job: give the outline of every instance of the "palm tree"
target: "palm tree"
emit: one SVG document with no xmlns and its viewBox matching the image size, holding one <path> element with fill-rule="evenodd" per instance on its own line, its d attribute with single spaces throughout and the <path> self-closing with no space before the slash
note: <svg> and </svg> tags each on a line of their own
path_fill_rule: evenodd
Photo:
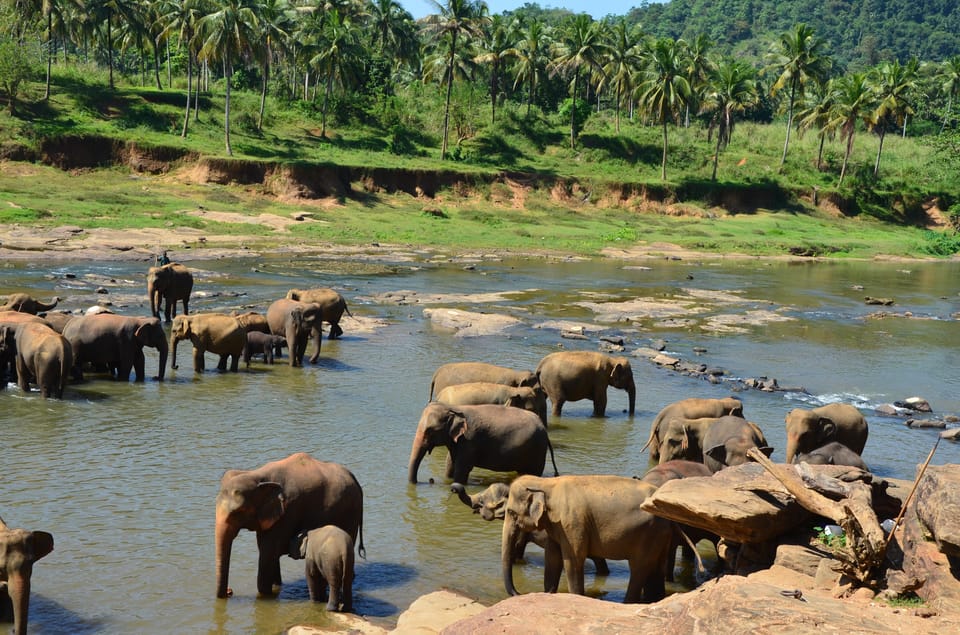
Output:
<svg viewBox="0 0 960 635">
<path fill-rule="evenodd" d="M 578 88 L 581 75 L 593 72 L 602 73 L 602 61 L 607 46 L 603 39 L 603 31 L 602 24 L 593 20 L 588 14 L 582 13 L 575 16 L 567 23 L 562 40 L 556 44 L 555 56 L 551 63 L 551 74 L 572 77 L 569 86 L 572 99 L 570 119 L 570 132 L 571 150 L 576 148 L 576 120 Z"/>
<path fill-rule="evenodd" d="M 618 135 L 620 132 L 620 114 L 623 98 L 631 92 L 636 78 L 636 73 L 641 64 L 642 41 L 643 35 L 642 31 L 637 24 L 629 28 L 624 18 L 619 18 L 608 31 L 609 41 L 606 48 L 607 56 L 603 67 L 604 77 L 598 91 L 607 83 L 613 84 L 615 95 L 615 128 Z"/>
<path fill-rule="evenodd" d="M 832 80 L 817 81 L 812 90 L 807 91 L 801 110 L 797 112 L 798 130 L 802 136 L 804 131 L 814 128 L 818 130 L 819 142 L 816 170 L 820 170 L 822 166 L 822 159 L 825 139 L 829 136 L 833 139 L 833 133 L 827 130 L 827 126 L 834 101 L 834 90 Z"/>
<path fill-rule="evenodd" d="M 684 127 L 689 127 L 689 114 L 692 107 L 696 108 L 700 95 L 707 89 L 707 83 L 712 72 L 716 69 L 716 64 L 707 56 L 714 43 L 704 34 L 699 34 L 689 43 L 683 40 L 679 42 L 684 48 L 685 53 L 687 77 L 691 87 L 691 98 L 685 108 Z"/>
<path fill-rule="evenodd" d="M 501 90 L 501 77 L 503 66 L 511 55 L 510 50 L 511 26 L 501 14 L 492 17 L 484 35 L 479 41 L 480 52 L 472 60 L 478 64 L 489 65 L 490 69 L 489 87 L 491 102 L 491 123 L 495 123 L 496 104 Z"/>
<path fill-rule="evenodd" d="M 681 44 L 671 39 L 663 38 L 649 43 L 646 57 L 647 63 L 642 72 L 638 93 L 640 105 L 662 125 L 663 148 L 661 177 L 666 181 L 666 168 L 668 152 L 668 122 L 676 119 L 681 109 L 685 108 L 692 92 L 686 72 Z"/>
<path fill-rule="evenodd" d="M 865 73 L 853 73 L 840 77 L 834 81 L 834 101 L 827 124 L 826 129 L 839 132 L 842 140 L 846 140 L 845 152 L 838 186 L 842 185 L 853 148 L 854 139 L 858 122 L 863 122 L 868 128 L 874 125 L 873 116 L 875 112 L 874 93 Z"/>
<path fill-rule="evenodd" d="M 185 47 L 187 55 L 187 83 L 185 116 L 182 128 L 181 137 L 185 138 L 187 134 L 190 115 L 190 100 L 192 91 L 193 75 L 192 71 L 197 60 L 197 43 L 195 39 L 197 31 L 197 24 L 202 16 L 201 9 L 201 0 L 164 0 L 157 8 L 157 20 L 161 27 L 162 37 L 168 38 L 176 32 L 179 45 Z"/>
<path fill-rule="evenodd" d="M 257 130 L 262 132 L 266 100 L 267 88 L 270 75 L 272 59 L 276 48 L 283 45 L 288 37 L 288 30 L 292 26 L 293 10 L 287 0 L 261 0 L 259 13 L 260 21 L 260 37 L 256 51 L 261 63 L 262 70 L 261 85 L 261 94 L 257 125 Z"/>
<path fill-rule="evenodd" d="M 419 40 L 417 36 L 413 16 L 396 0 L 369 0 L 365 11 L 368 16 L 368 21 L 371 49 L 378 52 L 387 59 L 394 59 L 397 65 L 411 62 L 416 59 L 419 53 Z"/>
<path fill-rule="evenodd" d="M 942 63 L 937 73 L 940 89 L 947 97 L 947 104 L 940 132 L 942 134 L 952 114 L 953 99 L 960 93 L 960 55 L 955 55 Z"/>
<path fill-rule="evenodd" d="M 133 0 L 95 0 L 87 5 L 87 11 L 90 15 L 94 24 L 99 24 L 105 26 L 104 40 L 104 47 L 107 51 L 109 72 L 109 88 L 114 89 L 114 50 L 113 27 L 114 23 L 122 24 L 136 21 L 137 10 L 139 5 Z"/>
<path fill-rule="evenodd" d="M 810 82 L 826 77 L 831 67 L 831 60 L 823 52 L 824 45 L 823 41 L 815 37 L 813 29 L 802 23 L 795 27 L 795 31 L 783 33 L 773 51 L 768 55 L 769 69 L 778 73 L 778 77 L 771 87 L 770 92 L 772 97 L 785 88 L 788 90 L 787 101 L 788 116 L 785 142 L 780 165 L 785 163 L 788 150 L 791 130 L 793 126 L 793 111 L 797 100 L 803 96 L 805 86 Z"/>
<path fill-rule="evenodd" d="M 755 69 L 747 63 L 730 58 L 724 58 L 716 67 L 708 78 L 704 99 L 704 111 L 714 113 L 718 120 L 718 132 L 713 165 L 712 180 L 716 180 L 719 153 L 729 142 L 734 125 L 734 115 L 757 103 L 758 95 Z"/>
<path fill-rule="evenodd" d="M 443 80 L 446 84 L 446 88 L 441 155 L 441 160 L 445 159 L 447 154 L 450 105 L 454 77 L 460 62 L 458 55 L 469 38 L 481 36 L 483 25 L 487 18 L 488 10 L 486 3 L 482 0 L 446 0 L 446 4 L 441 4 L 436 0 L 430 0 L 439 13 L 429 15 L 423 19 L 424 29 L 434 46 L 440 49 L 446 49 L 446 59 Z"/>
<path fill-rule="evenodd" d="M 257 39 L 260 27 L 258 13 L 259 5 L 256 0 L 217 0 L 217 5 L 214 11 L 202 17 L 198 23 L 202 44 L 199 50 L 199 58 L 207 60 L 220 61 L 223 66 L 225 85 L 225 103 L 224 118 L 226 155 L 233 156 L 230 140 L 230 100 L 234 61 L 251 52 L 252 45 Z"/>
<path fill-rule="evenodd" d="M 541 75 L 549 61 L 547 52 L 551 44 L 550 29 L 537 19 L 531 19 L 521 28 L 523 29 L 515 46 L 506 52 L 516 58 L 514 90 L 525 82 L 528 88 L 527 109 L 526 115 L 529 116 Z"/>
<path fill-rule="evenodd" d="M 912 93 L 917 89 L 919 78 L 919 62 L 914 58 L 905 65 L 901 65 L 899 61 L 885 62 L 873 69 L 869 76 L 878 102 L 873 116 L 880 139 L 874 169 L 874 177 L 878 176 L 881 156 L 887 125 L 905 126 L 906 118 L 914 112 L 911 105 Z"/>
<path fill-rule="evenodd" d="M 325 137 L 327 112 L 330 97 L 335 83 L 344 85 L 354 80 L 356 76 L 355 60 L 361 59 L 363 50 L 360 41 L 359 32 L 350 19 L 342 17 L 339 11 L 335 9 L 327 12 L 316 55 L 309 60 L 309 67 L 317 69 L 318 73 L 326 78 L 324 98 L 321 113 L 321 137 Z"/>
</svg>

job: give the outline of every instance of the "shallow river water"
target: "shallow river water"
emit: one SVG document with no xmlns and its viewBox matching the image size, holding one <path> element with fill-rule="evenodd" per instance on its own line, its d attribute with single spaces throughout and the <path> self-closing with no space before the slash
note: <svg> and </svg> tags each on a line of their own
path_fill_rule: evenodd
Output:
<svg viewBox="0 0 960 635">
<path fill-rule="evenodd" d="M 748 418 L 760 424 L 782 462 L 785 413 L 792 408 L 841 400 L 862 407 L 872 427 L 863 459 L 881 476 L 911 478 L 932 447 L 938 431 L 908 429 L 903 419 L 877 416 L 874 407 L 916 395 L 928 399 L 937 415 L 960 414 L 957 263 L 790 263 L 753 261 L 451 260 L 414 254 L 344 259 L 290 255 L 190 261 L 196 276 L 191 312 L 260 309 L 293 287 L 333 286 L 342 292 L 358 320 L 343 318 L 344 338 L 324 342 L 319 363 L 302 368 L 256 363 L 238 373 L 217 373 L 212 357 L 202 377 L 191 372 L 189 343 L 180 343 L 180 368 L 163 381 L 125 384 L 94 376 L 68 388 L 64 401 L 44 400 L 10 386 L 0 396 L 0 446 L 3 450 L 0 514 L 11 526 L 51 531 L 57 548 L 35 566 L 30 625 L 34 633 L 276 633 L 296 623 L 325 623 L 324 607 L 309 603 L 301 561 L 283 559 L 284 590 L 276 600 L 257 599 L 255 534 L 244 531 L 234 543 L 230 580 L 236 596 L 228 600 L 214 599 L 214 500 L 225 469 L 254 468 L 299 450 L 346 465 L 356 474 L 365 491 L 364 539 L 368 559 L 358 560 L 354 610 L 387 627 L 417 596 L 446 587 L 490 603 L 505 598 L 499 571 L 500 524 L 480 521 L 450 493 L 442 478 L 444 450 L 438 450 L 422 464 L 418 486 L 405 483 L 412 436 L 437 365 L 474 359 L 529 370 L 556 348 L 597 350 L 600 336 L 623 336 L 628 353 L 662 338 L 670 354 L 725 369 L 728 379 L 765 376 L 806 391 L 740 392 Z M 638 388 L 636 416 L 627 417 L 625 392 L 610 390 L 606 419 L 590 419 L 591 402 L 567 403 L 562 420 L 551 419 L 550 432 L 561 473 L 641 474 L 648 465 L 644 446 L 653 416 L 663 405 L 689 396 L 716 397 L 730 394 L 734 381 L 713 384 L 656 367 L 642 356 L 632 362 Z M 0 264 L 0 294 L 23 290 L 45 299 L 58 294 L 63 308 L 79 310 L 106 298 L 125 314 L 148 315 L 144 282 L 145 262 L 41 261 Z M 422 311 L 428 307 L 506 314 L 521 321 L 504 334 L 465 338 L 433 325 Z M 588 592 L 611 601 L 622 601 L 628 574 L 622 563 L 613 563 L 611 576 L 596 583 L 588 569 Z M 466 295 L 433 305 L 380 302 L 379 294 L 398 291 Z M 516 578 L 521 591 L 538 589 L 543 555 L 532 547 Z M 686 303 L 682 316 L 666 308 L 646 314 L 630 303 L 638 298 Z M 594 325 L 587 340 L 561 339 L 556 320 Z M 879 308 L 863 303 L 866 295 L 896 299 L 889 318 L 867 317 Z M 943 442 L 933 463 L 960 463 L 960 445 Z M 498 475 L 474 470 L 468 489 L 475 492 Z M 156 352 L 147 348 L 147 375 L 156 373 Z M 495 302 L 471 296 L 510 291 Z"/>
</svg>

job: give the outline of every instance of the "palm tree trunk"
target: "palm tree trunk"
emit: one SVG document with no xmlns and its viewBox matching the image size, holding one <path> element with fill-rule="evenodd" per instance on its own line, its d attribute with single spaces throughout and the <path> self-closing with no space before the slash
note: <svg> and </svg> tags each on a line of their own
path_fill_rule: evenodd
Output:
<svg viewBox="0 0 960 635">
<path fill-rule="evenodd" d="M 443 126 L 443 133 L 441 153 L 441 160 L 445 160 L 448 146 L 448 128 L 450 104 L 452 93 L 452 88 L 454 72 L 454 66 L 456 42 L 456 33 L 453 33 L 451 40 L 451 49 L 447 72 L 447 88 L 445 102 L 445 108 Z"/>
<path fill-rule="evenodd" d="M 905 138 L 906 134 L 907 124 L 909 115 L 905 114 L 902 129 L 902 138 Z"/>
<path fill-rule="evenodd" d="M 842 185 L 845 175 L 849 159 L 852 153 L 854 135 L 851 131 L 851 133 L 848 137 L 845 154 L 843 162 L 839 181 L 838 186 Z"/>
<path fill-rule="evenodd" d="M 330 95 L 331 95 L 333 82 L 334 77 L 332 69 L 331 69 L 326 82 L 324 98 L 322 106 L 321 122 L 322 120 L 321 129 L 321 138 L 325 138 L 326 126 L 326 118 L 329 99 Z"/>
<path fill-rule="evenodd" d="M 661 173 L 662 180 L 666 181 L 666 170 L 668 147 L 668 141 L 667 120 L 665 116 L 662 124 L 663 140 L 662 167 Z"/>
<path fill-rule="evenodd" d="M 269 44 L 268 43 L 267 48 L 262 81 L 260 105 L 257 124 L 257 130 L 262 132 L 263 121 L 265 109 L 265 103 L 267 91 L 267 85 L 269 77 L 270 67 L 270 59 L 271 53 Z"/>
<path fill-rule="evenodd" d="M 48 12 L 47 19 L 47 63 L 45 87 L 45 91 L 43 101 L 49 100 L 51 89 L 52 64 L 54 53 L 53 47 L 52 24 L 52 12 Z"/>
<path fill-rule="evenodd" d="M 881 128 L 879 135 L 880 137 L 879 141 L 878 150 L 875 162 L 874 174 L 874 178 L 878 177 L 880 164 L 882 150 L 885 136 L 885 130 Z"/>
<path fill-rule="evenodd" d="M 788 150 L 793 118 L 793 111 L 796 87 L 796 79 L 791 84 L 791 89 L 788 108 L 788 114 L 787 127 L 784 146 L 780 165 L 781 169 L 785 162 Z"/>
<path fill-rule="evenodd" d="M 227 156 L 232 156 L 232 150 L 230 142 L 230 100 L 231 92 L 232 66 L 227 59 L 224 62 L 224 74 L 226 83 L 225 98 L 224 124 L 225 132 L 225 148 Z"/>
<path fill-rule="evenodd" d="M 621 99 L 621 87 L 619 83 L 618 83 L 616 91 L 615 118 L 615 129 L 617 134 L 620 135 L 620 121 Z"/>
<path fill-rule="evenodd" d="M 820 171 L 822 166 L 822 158 L 825 138 L 823 134 L 820 134 L 820 139 L 818 155 L 816 166 L 817 170 Z"/>
<path fill-rule="evenodd" d="M 109 78 L 109 87 L 112 91 L 114 87 L 113 60 L 112 34 L 111 27 L 111 22 L 112 16 L 108 15 L 107 22 L 107 40 L 108 56 Z"/>
<path fill-rule="evenodd" d="M 950 117 L 952 109 L 952 103 L 953 93 L 948 94 L 948 100 L 946 109 L 945 113 L 940 130 L 940 134 L 943 133 Z"/>
<path fill-rule="evenodd" d="M 188 46 L 187 54 L 187 74 L 188 84 L 186 94 L 186 103 L 185 116 L 181 136 L 182 138 L 186 138 L 187 134 L 189 118 L 190 118 L 190 103 L 192 88 L 192 70 L 193 66 L 192 62 L 193 56 L 192 52 Z"/>
<path fill-rule="evenodd" d="M 718 165 L 718 160 L 720 151 L 722 135 L 718 132 L 717 136 L 717 140 L 715 148 L 715 152 L 713 164 L 713 168 L 711 180 L 715 181 L 717 173 Z"/>
<path fill-rule="evenodd" d="M 576 70 L 572 88 L 572 98 L 570 120 L 570 133 L 571 149 L 574 150 L 576 146 L 576 131 L 575 127 L 576 117 L 576 98 L 579 79 L 579 69 Z"/>
<path fill-rule="evenodd" d="M 201 82 L 204 68 L 206 67 L 206 60 L 201 64 L 199 59 L 195 59 L 198 73 L 197 74 L 197 79 L 194 92 L 194 100 L 193 104 L 194 116 L 194 121 L 199 123 L 199 96 L 201 88 Z"/>
<path fill-rule="evenodd" d="M 160 78 L 160 67 L 159 52 L 158 43 L 154 40 L 153 53 L 154 69 L 156 85 L 158 90 L 162 90 L 162 86 Z"/>
<path fill-rule="evenodd" d="M 165 56 L 167 76 L 168 81 L 167 85 L 172 88 L 172 73 L 171 64 L 170 49 L 169 38 L 165 38 Z"/>
</svg>

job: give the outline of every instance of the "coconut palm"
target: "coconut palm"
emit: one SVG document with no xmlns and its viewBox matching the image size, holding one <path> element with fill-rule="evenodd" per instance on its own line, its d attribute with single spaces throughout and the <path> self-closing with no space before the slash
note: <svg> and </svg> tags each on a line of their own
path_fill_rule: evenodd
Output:
<svg viewBox="0 0 960 635">
<path fill-rule="evenodd" d="M 707 56 L 714 43 L 704 34 L 699 34 L 691 41 L 680 40 L 679 43 L 683 46 L 686 63 L 687 77 L 691 87 L 691 98 L 685 108 L 684 127 L 689 127 L 689 114 L 692 108 L 697 109 L 697 103 L 702 93 L 706 90 L 708 81 L 712 72 L 716 70 L 716 64 Z"/>
<path fill-rule="evenodd" d="M 481 36 L 483 27 L 488 15 L 488 9 L 484 0 L 446 0 L 446 4 L 441 4 L 435 0 L 430 0 L 439 13 L 429 15 L 423 19 L 424 31 L 435 48 L 444 52 L 446 58 L 442 83 L 445 82 L 446 86 L 441 154 L 441 160 L 445 159 L 447 154 L 450 105 L 455 74 L 462 61 L 459 57 L 471 38 Z"/>
<path fill-rule="evenodd" d="M 531 106 L 535 100 L 536 91 L 541 77 L 549 62 L 548 51 L 551 45 L 551 29 L 538 19 L 531 19 L 522 25 L 517 44 L 506 52 L 516 58 L 514 90 L 526 82 L 528 88 L 527 107 L 526 116 L 530 115 Z"/>
<path fill-rule="evenodd" d="M 602 90 L 604 85 L 609 84 L 613 86 L 615 94 L 615 128 L 618 135 L 620 132 L 620 113 L 624 97 L 630 94 L 636 80 L 636 73 L 641 64 L 643 47 L 642 45 L 643 33 L 638 25 L 629 26 L 624 18 L 619 18 L 610 28 L 607 33 L 608 41 L 606 49 L 606 58 L 603 68 L 604 77 L 597 91 Z"/>
<path fill-rule="evenodd" d="M 834 90 L 832 80 L 828 80 L 816 82 L 812 88 L 805 92 L 805 97 L 800 109 L 796 114 L 798 122 L 798 130 L 801 135 L 807 130 L 816 129 L 819 137 L 818 152 L 816 166 L 817 170 L 821 170 L 824 145 L 826 137 L 834 138 L 834 132 L 830 131 L 827 127 L 834 101 Z"/>
<path fill-rule="evenodd" d="M 787 126 L 784 147 L 780 165 L 785 164 L 793 122 L 794 107 L 797 101 L 803 96 L 805 87 L 808 83 L 816 81 L 827 76 L 832 64 L 830 58 L 825 55 L 823 41 L 815 37 L 813 29 L 802 23 L 796 26 L 794 31 L 783 33 L 768 57 L 768 69 L 779 74 L 770 89 L 771 96 L 775 96 L 782 90 L 787 89 Z"/>
<path fill-rule="evenodd" d="M 642 108 L 662 126 L 663 147 L 661 173 L 662 179 L 666 181 L 666 168 L 668 153 L 668 124 L 676 119 L 691 97 L 691 88 L 686 73 L 682 45 L 670 38 L 662 38 L 648 43 L 645 56 L 646 62 L 641 74 L 641 79 L 638 89 L 638 99 Z"/>
<path fill-rule="evenodd" d="M 94 25 L 101 25 L 104 29 L 103 33 L 104 39 L 103 45 L 107 52 L 109 73 L 109 86 L 112 90 L 115 86 L 114 79 L 114 34 L 113 29 L 115 24 L 120 25 L 129 22 L 136 22 L 139 4 L 133 0 L 94 0 L 86 5 L 86 11 L 90 16 Z"/>
<path fill-rule="evenodd" d="M 197 31 L 197 24 L 202 16 L 201 7 L 202 0 L 165 0 L 157 7 L 157 20 L 161 27 L 162 37 L 168 38 L 175 34 L 179 45 L 185 48 L 187 55 L 187 83 L 185 116 L 182 128 L 181 137 L 185 138 L 187 134 L 191 108 L 190 103 L 193 79 L 193 69 L 196 63 L 198 45 L 195 39 Z"/>
<path fill-rule="evenodd" d="M 941 92 L 947 96 L 947 103 L 945 112 L 940 131 L 941 135 L 947 125 L 952 113 L 953 105 L 953 101 L 960 93 L 960 55 L 955 55 L 942 63 L 937 73 L 937 77 Z"/>
<path fill-rule="evenodd" d="M 588 14 L 581 13 L 569 20 L 565 26 L 562 37 L 555 45 L 554 56 L 550 64 L 550 74 L 570 78 L 569 88 L 572 100 L 570 127 L 571 150 L 576 148 L 576 107 L 580 78 L 595 73 L 603 74 L 603 61 L 607 46 L 604 40 L 602 24 L 593 20 Z"/>
<path fill-rule="evenodd" d="M 734 125 L 734 115 L 757 103 L 758 95 L 755 69 L 747 63 L 730 58 L 724 58 L 708 76 L 704 96 L 703 111 L 713 113 L 717 119 L 718 129 L 713 165 L 712 180 L 716 180 L 719 154 L 729 142 Z"/>
<path fill-rule="evenodd" d="M 875 124 L 875 94 L 865 73 L 853 73 L 840 77 L 834 81 L 833 105 L 826 126 L 828 130 L 839 132 L 841 139 L 846 141 L 844 157 L 838 186 L 842 185 L 853 148 L 855 135 L 858 123 L 862 123 L 870 128 Z"/>
<path fill-rule="evenodd" d="M 316 45 L 316 53 L 309 61 L 309 66 L 317 70 L 319 76 L 325 77 L 325 88 L 321 114 L 321 137 L 325 137 L 328 107 L 334 84 L 343 86 L 355 81 L 357 73 L 356 61 L 363 58 L 363 50 L 360 40 L 360 32 L 349 17 L 343 17 L 338 9 L 327 11 L 319 41 Z"/>
<path fill-rule="evenodd" d="M 257 130 L 262 131 L 268 83 L 270 76 L 272 60 L 278 47 L 282 47 L 289 36 L 289 31 L 292 27 L 294 15 L 294 10 L 287 0 L 261 0 L 259 13 L 260 21 L 259 39 L 256 52 L 262 68 L 261 79 L 261 93 L 257 124 Z"/>
<path fill-rule="evenodd" d="M 873 117 L 876 122 L 876 129 L 880 137 L 873 175 L 878 176 L 884 140 L 888 125 L 904 126 L 908 116 L 914 112 L 911 103 L 919 81 L 919 62 L 914 58 L 904 65 L 900 64 L 898 60 L 882 63 L 870 72 L 869 79 L 876 94 L 877 104 Z"/>
<path fill-rule="evenodd" d="M 369 0 L 365 11 L 368 17 L 369 36 L 372 50 L 377 51 L 387 59 L 393 59 L 396 66 L 415 61 L 419 53 L 419 42 L 413 17 L 397 0 Z"/>
</svg>

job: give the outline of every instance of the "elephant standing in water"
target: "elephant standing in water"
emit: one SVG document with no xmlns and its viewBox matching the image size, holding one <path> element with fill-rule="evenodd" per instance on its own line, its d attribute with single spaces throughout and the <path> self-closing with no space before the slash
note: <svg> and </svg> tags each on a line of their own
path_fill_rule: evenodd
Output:
<svg viewBox="0 0 960 635">
<path fill-rule="evenodd" d="M 268 308 L 266 317 L 272 334 L 285 337 L 289 351 L 289 366 L 302 366 L 308 340 L 312 334 L 316 349 L 310 359 L 310 363 L 317 363 L 321 347 L 321 333 L 320 328 L 321 306 L 311 303 L 305 303 L 287 299 L 281 299 L 272 303 Z"/>
<path fill-rule="evenodd" d="M 8 296 L 6 303 L 0 306 L 0 311 L 12 311 L 33 314 L 54 310 L 60 298 L 55 296 L 50 303 L 45 303 L 25 293 L 15 293 Z"/>
<path fill-rule="evenodd" d="M 226 371 L 228 357 L 230 361 L 230 370 L 236 373 L 246 342 L 246 331 L 234 317 L 225 314 L 209 313 L 198 314 L 177 316 L 174 320 L 171 329 L 169 346 L 172 369 L 177 369 L 176 352 L 178 342 L 189 339 L 193 345 L 194 372 L 203 372 L 205 368 L 204 352 L 209 351 L 220 356 L 217 370 Z"/>
<path fill-rule="evenodd" d="M 660 449 L 666 430 L 667 425 L 670 420 L 676 418 L 690 419 L 711 418 L 717 418 L 727 415 L 743 416 L 743 404 L 738 398 L 730 397 L 716 399 L 690 398 L 671 403 L 662 409 L 656 416 L 651 426 L 650 434 L 646 444 L 642 449 L 650 447 L 650 458 L 653 462 L 659 459 Z"/>
<path fill-rule="evenodd" d="M 482 362 L 455 362 L 442 365 L 434 372 L 431 382 L 429 400 L 433 400 L 435 393 L 439 393 L 448 386 L 478 382 L 501 384 L 516 387 L 532 387 L 538 384 L 538 377 L 531 371 L 521 371 Z"/>
<path fill-rule="evenodd" d="M 170 263 L 157 267 L 150 267 L 147 274 L 147 291 L 149 298 L 152 316 L 159 318 L 161 300 L 164 305 L 164 317 L 166 322 L 170 322 L 172 317 L 176 317 L 176 303 L 182 300 L 184 316 L 189 314 L 188 306 L 190 296 L 194 282 L 192 273 L 184 265 L 177 263 Z"/>
<path fill-rule="evenodd" d="M 329 339 L 337 339 L 343 334 L 343 330 L 339 325 L 340 319 L 344 313 L 353 317 L 348 308 L 346 301 L 340 293 L 330 288 L 318 288 L 314 289 L 290 289 L 286 295 L 286 299 L 307 303 L 311 303 L 319 305 L 321 309 L 321 314 L 316 324 L 317 328 L 321 329 L 321 322 L 326 322 L 330 324 Z"/>
<path fill-rule="evenodd" d="M 326 525 L 303 534 L 299 547 L 299 557 L 305 560 L 305 572 L 310 600 L 317 602 L 324 601 L 329 593 L 326 610 L 352 612 L 352 588 L 354 577 L 354 541 L 346 531 L 334 525 Z"/>
<path fill-rule="evenodd" d="M 291 546 L 302 532 L 332 524 L 344 530 L 354 542 L 360 534 L 359 553 L 364 556 L 362 536 L 363 492 L 354 475 L 343 465 L 320 461 L 305 453 L 296 453 L 284 459 L 268 463 L 255 470 L 228 470 L 222 477 L 220 490 L 216 500 L 215 550 L 216 582 L 216 597 L 223 598 L 233 595 L 228 583 L 232 543 L 241 529 L 256 531 L 259 551 L 257 590 L 262 595 L 273 595 L 275 586 L 281 585 L 280 557 L 290 552 Z"/>
<path fill-rule="evenodd" d="M 565 476 L 545 478 L 524 475 L 517 478 L 510 486 L 502 535 L 501 562 L 505 590 L 511 595 L 517 595 L 512 573 L 514 549 L 520 534 L 543 531 L 548 540 L 545 550 L 545 586 L 549 592 L 557 591 L 561 570 L 565 572 L 570 593 L 584 594 L 584 561 L 589 556 L 629 561 L 630 575 L 624 603 L 655 602 L 665 596 L 665 578 L 668 552 L 673 542 L 674 528 L 671 522 L 642 510 L 640 505 L 657 489 L 653 485 L 631 478 L 605 475 Z"/>
<path fill-rule="evenodd" d="M 725 416 L 719 418 L 707 429 L 702 438 L 703 462 L 714 473 L 724 468 L 743 464 L 750 461 L 746 454 L 750 448 L 756 447 L 768 457 L 772 454 L 773 448 L 768 447 L 767 441 L 758 426 L 740 417 L 734 416 Z"/>
<path fill-rule="evenodd" d="M 31 531 L 9 528 L 0 517 L 0 615 L 4 614 L 7 607 L 12 608 L 14 626 L 13 631 L 15 635 L 26 635 L 27 629 L 33 564 L 51 552 L 55 546 L 52 534 L 41 531 Z"/>
<path fill-rule="evenodd" d="M 550 354 L 543 358 L 536 369 L 536 373 L 542 386 L 553 404 L 552 413 L 559 418 L 564 402 L 586 399 L 593 400 L 593 417 L 605 417 L 608 386 L 625 390 L 628 394 L 629 406 L 629 415 L 633 416 L 635 409 L 636 389 L 631 366 L 627 357 L 615 357 L 598 352 L 582 351 L 563 351 Z"/>
<path fill-rule="evenodd" d="M 131 370 L 135 370 L 135 380 L 140 382 L 145 380 L 145 357 L 143 351 L 145 345 L 159 350 L 158 374 L 153 379 L 163 380 L 168 356 L 168 342 L 160 320 L 155 317 L 131 317 L 105 313 L 74 318 L 65 325 L 63 335 L 70 343 L 74 352 L 74 374 L 77 379 L 82 379 L 82 367 L 83 363 L 105 364 L 116 371 L 116 379 L 128 382 Z"/>
<path fill-rule="evenodd" d="M 0 326 L 0 359 L 8 358 L 14 350 L 18 385 L 22 391 L 28 392 L 31 381 L 37 385 L 43 398 L 51 397 L 62 398 L 73 363 L 73 351 L 69 342 L 60 334 L 44 323 L 27 322 L 14 327 L 8 326 Z"/>
<path fill-rule="evenodd" d="M 454 406 L 467 405 L 497 404 L 520 408 L 531 411 L 538 415 L 545 426 L 547 425 L 547 395 L 539 385 L 531 387 L 524 386 L 516 387 L 501 384 L 485 382 L 473 382 L 448 386 L 437 393 L 436 401 Z"/>
<path fill-rule="evenodd" d="M 851 404 L 834 403 L 809 410 L 798 408 L 791 410 L 785 417 L 787 438 L 786 453 L 786 462 L 791 464 L 798 453 L 808 453 L 832 441 L 839 442 L 858 454 L 862 453 L 868 437 L 868 424 L 861 412 Z"/>
</svg>

